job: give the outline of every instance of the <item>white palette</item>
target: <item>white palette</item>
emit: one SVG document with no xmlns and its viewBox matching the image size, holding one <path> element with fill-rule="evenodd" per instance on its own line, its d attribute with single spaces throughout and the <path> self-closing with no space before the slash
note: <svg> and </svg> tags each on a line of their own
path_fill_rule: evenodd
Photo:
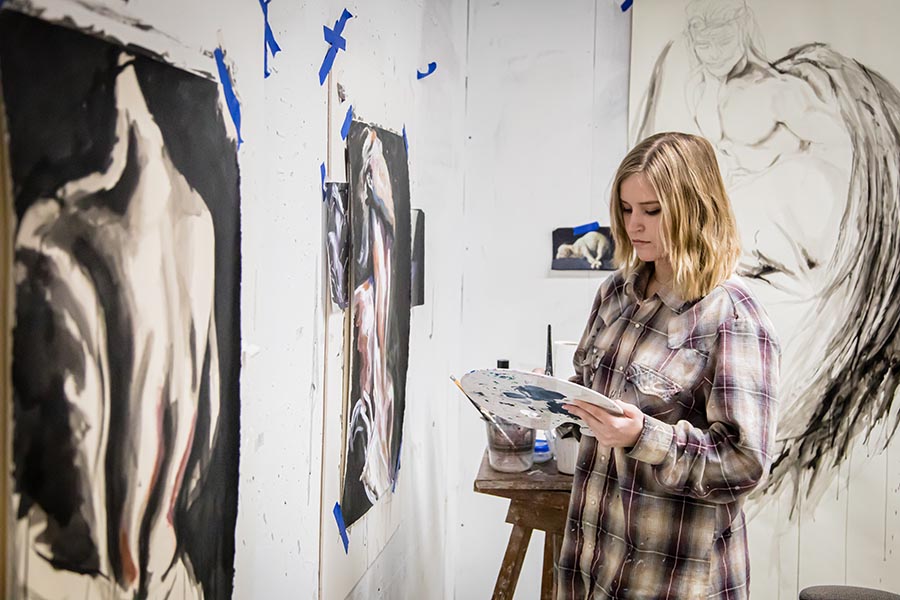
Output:
<svg viewBox="0 0 900 600">
<path fill-rule="evenodd" d="M 575 423 L 587 430 L 586 424 L 579 418 L 566 412 L 564 404 L 577 399 L 594 404 L 615 415 L 623 415 L 622 411 L 614 401 L 596 391 L 568 381 L 535 373 L 506 369 L 482 369 L 469 372 L 460 379 L 461 387 L 470 399 L 490 414 L 526 427 L 549 430 L 565 423 Z"/>
</svg>

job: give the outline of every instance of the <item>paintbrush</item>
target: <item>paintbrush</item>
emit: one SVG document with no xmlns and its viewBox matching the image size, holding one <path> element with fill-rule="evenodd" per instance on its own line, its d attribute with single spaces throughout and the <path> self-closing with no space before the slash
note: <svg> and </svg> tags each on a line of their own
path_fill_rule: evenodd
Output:
<svg viewBox="0 0 900 600">
<path fill-rule="evenodd" d="M 470 402 L 479 412 L 484 420 L 486 420 L 496 424 L 494 417 L 483 408 L 474 401 L 465 391 L 462 386 L 460 382 L 455 376 L 451 374 L 450 378 L 464 395 Z"/>
<path fill-rule="evenodd" d="M 494 416 L 478 404 L 466 393 L 459 380 L 451 373 L 450 378 L 456 385 L 463 394 L 482 416 L 482 419 L 487 421 L 496 427 L 511 445 L 515 445 L 503 428 L 498 424 Z"/>
<path fill-rule="evenodd" d="M 548 324 L 547 329 L 547 337 L 546 358 L 545 375 L 553 377 L 553 362 L 552 349 L 551 326 L 552 325 Z"/>
</svg>

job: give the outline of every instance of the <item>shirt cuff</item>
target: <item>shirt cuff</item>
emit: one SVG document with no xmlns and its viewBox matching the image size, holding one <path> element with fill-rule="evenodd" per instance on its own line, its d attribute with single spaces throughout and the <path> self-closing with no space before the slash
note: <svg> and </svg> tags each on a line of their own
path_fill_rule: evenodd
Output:
<svg viewBox="0 0 900 600">
<path fill-rule="evenodd" d="M 631 458 L 654 465 L 660 464 L 666 459 L 674 437 L 674 430 L 673 426 L 645 414 L 641 433 L 634 447 L 626 454 Z"/>
</svg>

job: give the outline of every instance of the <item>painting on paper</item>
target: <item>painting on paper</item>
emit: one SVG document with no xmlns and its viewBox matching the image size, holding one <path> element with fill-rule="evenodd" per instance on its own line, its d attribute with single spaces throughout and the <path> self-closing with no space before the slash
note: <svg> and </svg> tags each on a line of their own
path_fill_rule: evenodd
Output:
<svg viewBox="0 0 900 600">
<path fill-rule="evenodd" d="M 348 185 L 344 183 L 326 182 L 324 191 L 325 231 L 325 241 L 332 303 L 342 310 L 346 309 L 349 305 L 347 284 L 349 262 L 350 240 L 348 210 Z"/>
<path fill-rule="evenodd" d="M 226 598 L 231 596 L 237 502 L 240 242 L 239 179 L 235 141 L 227 131 L 218 85 L 84 34 L 9 11 L 0 12 L 0 68 L 13 197 L 2 199 L 13 207 L 16 219 L 14 246 L 15 304 L 12 363 L 12 554 L 8 568 L 17 598 Z"/>
<path fill-rule="evenodd" d="M 900 19 L 900 9 L 865 11 L 856 3 L 810 0 L 781 3 L 752 0 L 651 0 L 635 4 L 632 63 L 631 114 L 632 142 L 659 131 L 678 130 L 701 135 L 713 142 L 742 237 L 744 251 L 739 269 L 767 307 L 784 346 L 778 437 L 782 441 L 766 491 L 793 490 L 795 505 L 801 493 L 816 500 L 848 457 L 854 439 L 885 422 L 889 438 L 897 429 L 896 417 L 890 416 L 900 381 L 900 303 L 900 180 L 895 176 L 900 159 L 900 70 L 893 58 L 894 44 L 864 27 L 847 28 L 839 25 L 871 18 L 873 27 Z"/>
<path fill-rule="evenodd" d="M 401 136 L 378 127 L 353 121 L 348 136 L 351 236 L 351 288 L 350 301 L 352 314 L 351 375 L 341 507 L 347 527 L 357 521 L 378 499 L 391 492 L 398 470 L 405 400 L 410 314 L 411 248 L 409 180 L 406 150 Z"/>
<path fill-rule="evenodd" d="M 590 270 L 607 271 L 616 269 L 613 264 L 614 246 L 612 234 L 609 227 L 601 227 L 595 223 L 591 226 L 583 228 L 557 228 L 552 233 L 553 250 L 551 268 L 555 270 Z"/>
</svg>

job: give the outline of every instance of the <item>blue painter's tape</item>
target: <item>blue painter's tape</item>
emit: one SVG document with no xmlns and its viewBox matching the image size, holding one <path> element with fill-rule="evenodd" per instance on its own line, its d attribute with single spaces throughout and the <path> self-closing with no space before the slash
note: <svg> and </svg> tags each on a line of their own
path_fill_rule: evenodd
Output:
<svg viewBox="0 0 900 600">
<path fill-rule="evenodd" d="M 238 149 L 243 142 L 241 135 L 241 123 L 240 104 L 234 92 L 230 73 L 224 61 L 224 54 L 221 48 L 216 48 L 214 54 L 218 69 L 218 74 L 222 84 L 227 106 L 231 117 L 235 125 L 238 138 Z"/>
<path fill-rule="evenodd" d="M 417 70 L 417 79 L 420 80 L 432 74 L 436 70 L 437 66 L 436 62 L 429 63 L 427 72 L 423 73 Z"/>
<path fill-rule="evenodd" d="M 409 153 L 409 148 L 408 139 L 406 131 L 405 124 L 404 125 L 402 131 L 402 135 L 406 152 Z"/>
<path fill-rule="evenodd" d="M 633 0 L 626 0 L 622 3 L 621 8 L 621 12 L 626 12 L 632 6 L 633 2 Z"/>
<path fill-rule="evenodd" d="M 573 232 L 575 236 L 579 236 L 589 232 L 599 230 L 600 227 L 597 221 L 590 223 L 586 224 L 573 228 Z"/>
<path fill-rule="evenodd" d="M 347 111 L 341 130 L 341 139 L 343 140 L 347 138 L 349 131 L 352 119 L 353 113 L 353 107 L 351 104 Z"/>
<path fill-rule="evenodd" d="M 341 509 L 340 504 L 336 502 L 334 506 L 333 513 L 335 520 L 337 524 L 346 555 L 348 553 L 349 539 L 347 533 L 346 528 Z"/>
<path fill-rule="evenodd" d="M 320 166 L 321 186 L 323 202 L 326 198 L 325 193 L 325 187 L 326 169 L 324 161 Z"/>
<path fill-rule="evenodd" d="M 269 22 L 268 13 L 268 4 L 273 0 L 258 0 L 264 16 L 264 77 L 267 78 L 271 74 L 268 68 L 268 57 L 270 50 L 273 58 L 281 49 L 274 37 L 274 34 Z"/>
<path fill-rule="evenodd" d="M 340 17 L 335 23 L 333 30 L 324 25 L 324 39 L 330 45 L 319 71 L 320 86 L 322 85 L 331 69 L 334 61 L 339 50 L 346 50 L 346 39 L 342 37 L 342 33 L 347 20 L 354 16 L 345 8 Z"/>
</svg>

